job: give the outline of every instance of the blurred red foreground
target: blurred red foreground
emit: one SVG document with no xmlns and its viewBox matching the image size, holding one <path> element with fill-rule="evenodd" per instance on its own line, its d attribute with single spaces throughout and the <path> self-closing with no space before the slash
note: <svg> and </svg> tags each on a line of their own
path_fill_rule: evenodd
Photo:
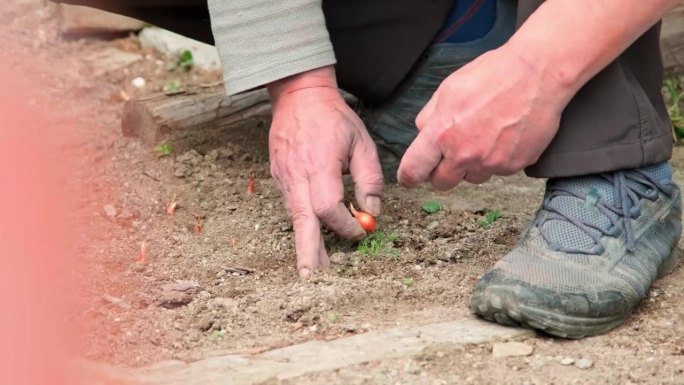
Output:
<svg viewBox="0 0 684 385">
<path fill-rule="evenodd" d="M 63 187 L 69 174 L 67 156 L 57 148 L 68 148 L 68 135 L 63 135 L 66 131 L 76 132 L 63 121 L 57 129 L 53 123 L 59 111 L 50 111 L 50 107 L 36 102 L 36 98 L 40 99 L 40 84 L 31 84 L 31 79 L 20 74 L 21 69 L 9 69 L 0 64 L 0 308 L 0 384 L 27 385 L 92 383 L 94 379 L 79 381 L 69 373 L 69 342 L 76 325 L 70 325 L 66 314 L 65 283 L 68 283 L 71 257 L 66 252 L 68 246 L 72 245 L 66 215 L 69 211 L 71 197 L 64 196 Z"/>
</svg>

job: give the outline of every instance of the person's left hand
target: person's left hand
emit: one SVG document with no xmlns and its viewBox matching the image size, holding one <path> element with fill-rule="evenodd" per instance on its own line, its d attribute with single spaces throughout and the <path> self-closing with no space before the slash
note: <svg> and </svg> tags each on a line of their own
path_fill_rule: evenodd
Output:
<svg viewBox="0 0 684 385">
<path fill-rule="evenodd" d="M 398 180 L 401 185 L 412 187 L 428 179 L 437 190 L 449 190 L 464 180 L 475 184 L 484 183 L 493 175 L 511 175 L 536 162 L 556 134 L 559 125 L 560 115 L 572 96 L 560 81 L 544 68 L 537 68 L 536 63 L 525 58 L 524 53 L 504 47 L 486 53 L 446 78 L 416 119 L 416 124 L 420 132 L 405 154 L 398 170 Z"/>
</svg>

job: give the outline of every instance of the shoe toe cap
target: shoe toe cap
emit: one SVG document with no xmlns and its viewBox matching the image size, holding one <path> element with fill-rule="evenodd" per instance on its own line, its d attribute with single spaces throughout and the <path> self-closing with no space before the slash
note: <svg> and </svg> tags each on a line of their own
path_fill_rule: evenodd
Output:
<svg viewBox="0 0 684 385">
<path fill-rule="evenodd" d="M 483 318 L 506 325 L 518 325 L 536 328 L 558 336 L 576 338 L 599 333 L 617 326 L 627 318 L 635 305 L 618 291 L 609 289 L 593 291 L 585 290 L 568 291 L 539 286 L 519 279 L 510 277 L 495 268 L 483 276 L 476 285 L 470 303 L 470 310 Z"/>
</svg>

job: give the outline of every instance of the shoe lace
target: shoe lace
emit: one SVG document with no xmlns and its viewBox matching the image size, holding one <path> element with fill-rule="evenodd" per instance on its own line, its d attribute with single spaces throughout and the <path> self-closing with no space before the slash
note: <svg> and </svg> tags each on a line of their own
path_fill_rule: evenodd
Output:
<svg viewBox="0 0 684 385">
<path fill-rule="evenodd" d="M 628 170 L 611 173 L 606 173 L 597 175 L 612 184 L 614 191 L 614 202 L 610 202 L 598 195 L 584 192 L 579 189 L 553 183 L 550 182 L 541 208 L 549 214 L 538 216 L 535 224 L 540 230 L 541 235 L 551 247 L 557 251 L 568 253 L 593 254 L 601 254 L 606 251 L 599 239 L 604 235 L 618 237 L 624 230 L 627 249 L 632 252 L 635 248 L 635 240 L 632 221 L 641 215 L 641 198 L 657 201 L 660 191 L 669 196 L 672 194 L 672 188 L 639 170 Z M 593 240 L 595 245 L 592 249 L 577 249 L 559 245 L 551 240 L 548 228 L 543 225 L 549 220 L 558 220 L 570 222 Z M 552 199 L 561 196 L 570 196 L 593 204 L 603 214 L 608 218 L 612 226 L 605 228 L 576 217 L 551 204 Z"/>
</svg>

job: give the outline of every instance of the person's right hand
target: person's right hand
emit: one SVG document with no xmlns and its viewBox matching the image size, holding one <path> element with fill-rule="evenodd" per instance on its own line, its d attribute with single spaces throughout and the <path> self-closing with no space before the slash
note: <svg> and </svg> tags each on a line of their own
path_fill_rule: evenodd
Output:
<svg viewBox="0 0 684 385">
<path fill-rule="evenodd" d="M 294 224 L 297 266 L 300 276 L 305 277 L 317 270 L 328 268 L 329 262 L 321 231 L 321 221 L 341 237 L 352 239 L 360 239 L 366 234 L 344 205 L 342 174 L 350 171 L 355 184 L 356 200 L 361 209 L 373 215 L 379 215 L 383 190 L 383 177 L 375 147 L 361 120 L 343 99 L 337 86 L 333 67 L 323 67 L 269 84 L 268 88 L 273 106 L 273 118 L 269 138 L 271 173 L 284 197 L 287 211 Z"/>
</svg>

